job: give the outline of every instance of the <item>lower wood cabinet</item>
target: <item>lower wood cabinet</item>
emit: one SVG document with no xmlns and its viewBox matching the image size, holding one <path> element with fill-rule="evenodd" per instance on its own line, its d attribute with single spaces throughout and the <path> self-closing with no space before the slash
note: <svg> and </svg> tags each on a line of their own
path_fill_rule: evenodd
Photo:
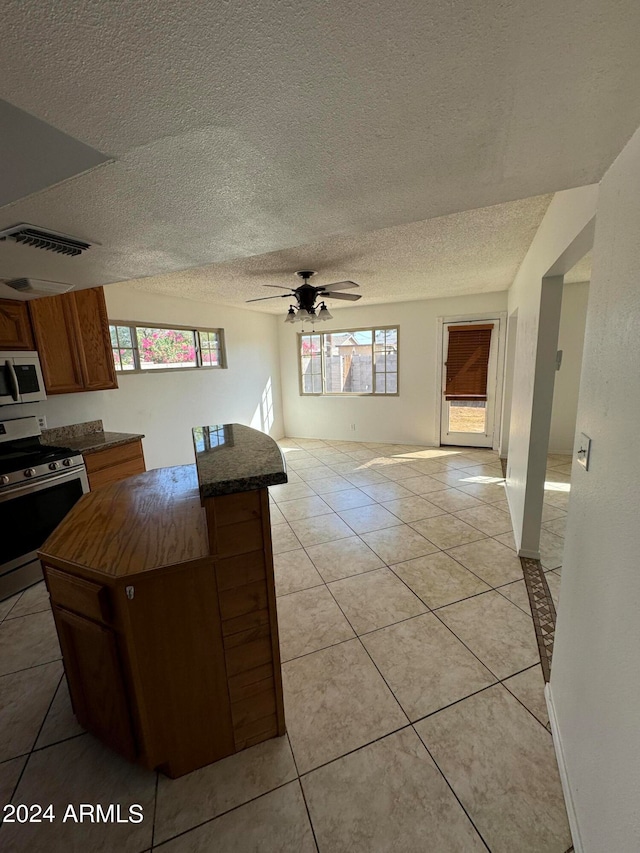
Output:
<svg viewBox="0 0 640 853">
<path fill-rule="evenodd" d="M 72 706 L 79 723 L 101 740 L 132 761 L 138 756 L 127 699 L 115 632 L 109 628 L 54 605 L 53 611 L 64 661 Z"/>
<path fill-rule="evenodd" d="M 146 471 L 141 439 L 125 444 L 85 454 L 84 459 L 91 491 Z"/>
<path fill-rule="evenodd" d="M 107 580 L 103 585 L 78 576 L 76 566 L 52 566 L 43 559 L 43 571 L 48 586 L 74 712 L 81 725 L 126 758 L 175 777 L 234 753 L 235 749 L 216 592 L 214 562 L 209 558 L 190 566 L 146 573 L 127 580 Z M 107 610 L 95 605 L 101 597 L 107 604 Z"/>
</svg>

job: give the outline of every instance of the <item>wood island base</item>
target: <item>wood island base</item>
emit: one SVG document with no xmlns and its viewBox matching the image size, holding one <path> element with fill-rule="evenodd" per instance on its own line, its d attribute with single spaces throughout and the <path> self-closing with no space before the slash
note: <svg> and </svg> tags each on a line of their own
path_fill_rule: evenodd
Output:
<svg viewBox="0 0 640 853">
<path fill-rule="evenodd" d="M 60 642 L 74 712 L 82 726 L 129 759 L 174 778 L 285 732 L 268 498 L 267 488 L 201 498 L 194 465 L 148 471 L 84 496 L 45 544 L 40 553 Z"/>
</svg>

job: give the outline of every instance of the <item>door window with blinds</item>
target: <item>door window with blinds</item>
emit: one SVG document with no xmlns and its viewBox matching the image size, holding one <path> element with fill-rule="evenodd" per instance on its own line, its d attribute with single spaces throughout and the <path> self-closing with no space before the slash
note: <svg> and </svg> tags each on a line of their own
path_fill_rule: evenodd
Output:
<svg viewBox="0 0 640 853">
<path fill-rule="evenodd" d="M 492 412 L 490 408 L 495 381 L 492 358 L 492 340 L 496 324 L 492 322 L 447 324 L 446 347 L 444 359 L 443 439 L 451 443 L 479 444 L 492 433 Z"/>
</svg>

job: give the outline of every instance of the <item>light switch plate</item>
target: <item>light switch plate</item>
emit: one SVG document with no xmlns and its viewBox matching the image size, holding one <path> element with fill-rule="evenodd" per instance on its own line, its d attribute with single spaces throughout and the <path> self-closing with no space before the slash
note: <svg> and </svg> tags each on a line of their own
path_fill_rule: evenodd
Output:
<svg viewBox="0 0 640 853">
<path fill-rule="evenodd" d="M 591 441 L 590 437 L 583 433 L 580 433 L 579 447 L 577 451 L 577 460 L 579 464 L 587 470 L 589 470 L 589 466 L 591 445 Z"/>
</svg>

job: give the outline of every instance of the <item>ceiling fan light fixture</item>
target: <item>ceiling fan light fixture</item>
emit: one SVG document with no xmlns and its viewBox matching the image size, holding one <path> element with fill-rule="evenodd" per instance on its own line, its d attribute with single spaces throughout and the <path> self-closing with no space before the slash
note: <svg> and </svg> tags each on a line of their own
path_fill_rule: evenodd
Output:
<svg viewBox="0 0 640 853">
<path fill-rule="evenodd" d="M 256 297 L 246 301 L 250 303 L 278 298 L 286 298 L 290 300 L 290 306 L 284 321 L 288 323 L 307 321 L 313 324 L 319 321 L 324 321 L 333 319 L 322 297 L 353 302 L 357 301 L 362 297 L 358 294 L 343 293 L 342 290 L 349 290 L 360 287 L 357 283 L 350 280 L 335 282 L 317 287 L 309 284 L 309 279 L 316 274 L 313 270 L 304 269 L 295 273 L 304 283 L 295 288 L 288 288 L 280 285 L 266 284 L 265 287 L 288 290 L 288 293 L 282 293 L 277 296 Z M 295 299 L 296 305 L 291 304 L 291 298 Z"/>
</svg>

